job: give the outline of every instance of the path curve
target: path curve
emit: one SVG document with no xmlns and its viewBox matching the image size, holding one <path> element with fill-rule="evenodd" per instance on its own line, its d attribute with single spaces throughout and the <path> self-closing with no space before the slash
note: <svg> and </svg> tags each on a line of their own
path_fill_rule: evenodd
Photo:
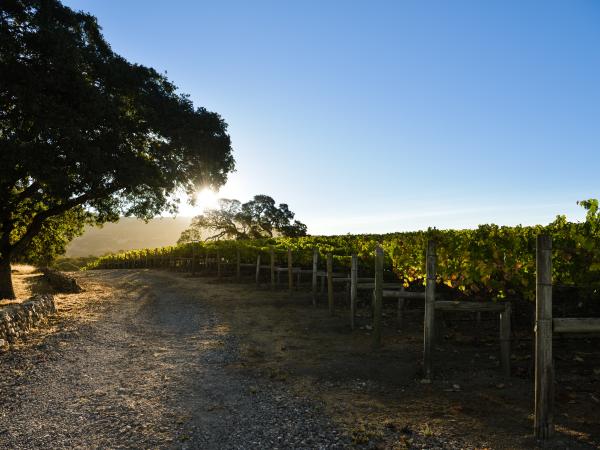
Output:
<svg viewBox="0 0 600 450">
<path fill-rule="evenodd" d="M 211 306 L 209 281 L 187 279 L 164 272 L 112 270 L 84 273 L 76 275 L 87 292 L 59 298 L 60 315 L 53 321 L 53 333 L 39 332 L 20 348 L 0 356 L 0 448 L 343 448 L 349 443 L 323 413 L 322 406 L 287 391 L 285 385 L 254 375 L 240 364 L 239 341 L 217 309 Z"/>
</svg>

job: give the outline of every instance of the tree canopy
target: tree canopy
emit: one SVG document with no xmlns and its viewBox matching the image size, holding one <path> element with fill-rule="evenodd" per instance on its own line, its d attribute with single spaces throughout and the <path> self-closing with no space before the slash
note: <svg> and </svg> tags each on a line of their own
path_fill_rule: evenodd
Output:
<svg viewBox="0 0 600 450">
<path fill-rule="evenodd" d="M 294 237 L 304 236 L 308 233 L 306 225 L 294 219 L 295 214 L 290 210 L 287 204 L 276 205 L 274 199 L 266 195 L 256 195 L 253 199 L 243 204 L 239 201 L 234 199 L 219 199 L 219 208 L 206 210 L 203 214 L 194 218 L 190 227 L 182 233 L 178 243 L 183 243 L 201 240 L 240 239 L 250 239 L 279 236 Z"/>
<path fill-rule="evenodd" d="M 2 163 L 0 167 L 0 297 L 14 296 L 10 282 L 10 260 L 32 251 L 32 241 L 53 222 L 58 232 L 61 219 L 72 224 L 76 216 L 66 214 L 78 207 L 80 223 L 91 220 L 101 223 L 116 220 L 122 215 L 147 219 L 163 211 L 176 211 L 178 205 L 173 194 L 182 191 L 190 194 L 201 186 L 220 187 L 235 166 L 226 123 L 217 113 L 194 107 L 188 96 L 179 94 L 176 87 L 163 75 L 151 68 L 129 62 L 112 51 L 93 16 L 69 9 L 56 0 L 4 0 L 0 6 L 0 143 Z"/>
</svg>

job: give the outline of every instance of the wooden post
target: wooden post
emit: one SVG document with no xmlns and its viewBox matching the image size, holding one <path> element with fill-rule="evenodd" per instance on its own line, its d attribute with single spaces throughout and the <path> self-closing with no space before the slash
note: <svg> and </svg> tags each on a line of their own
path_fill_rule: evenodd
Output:
<svg viewBox="0 0 600 450">
<path fill-rule="evenodd" d="M 173 252 L 171 249 L 169 259 L 169 269 L 174 271 L 175 267 L 175 265 Z"/>
<path fill-rule="evenodd" d="M 288 278 L 288 286 L 289 292 L 291 295 L 293 288 L 293 275 L 292 268 L 293 270 L 292 257 L 292 252 L 291 248 L 288 248 L 287 254 Z"/>
<path fill-rule="evenodd" d="M 317 277 L 318 261 L 318 257 L 319 253 L 317 248 L 313 249 L 312 270 L 312 301 L 314 307 L 317 303 Z"/>
<path fill-rule="evenodd" d="M 327 253 L 327 265 L 326 263 L 327 270 L 327 279 L 328 297 L 328 301 L 329 313 L 332 317 L 334 314 L 334 308 L 333 285 L 333 257 L 332 253 Z"/>
<path fill-rule="evenodd" d="M 261 257 L 260 252 L 257 256 L 256 264 L 255 281 L 256 285 L 258 286 L 260 282 L 260 263 Z"/>
<path fill-rule="evenodd" d="M 375 250 L 375 286 L 374 293 L 373 316 L 373 343 L 375 347 L 379 347 L 381 345 L 382 323 L 383 293 L 383 277 L 384 255 L 383 249 L 378 245 Z"/>
<path fill-rule="evenodd" d="M 352 254 L 351 259 L 351 274 L 350 297 L 350 324 L 352 331 L 355 327 L 356 306 L 357 296 L 357 290 L 358 268 L 358 259 L 356 254 Z"/>
<path fill-rule="evenodd" d="M 501 363 L 502 372 L 505 377 L 510 377 L 510 364 L 511 330 L 511 303 L 506 302 L 504 311 L 500 313 L 500 325 L 499 323 L 500 331 Z"/>
<path fill-rule="evenodd" d="M 217 250 L 217 257 L 216 255 L 217 261 L 217 276 L 220 280 L 221 276 L 221 261 L 220 252 L 221 251 Z"/>
<path fill-rule="evenodd" d="M 239 283 L 241 279 L 241 260 L 240 251 L 238 247 L 236 250 L 236 279 Z"/>
<path fill-rule="evenodd" d="M 549 439 L 554 433 L 553 413 L 554 393 L 554 375 L 552 355 L 552 244 L 550 236 L 546 235 L 537 236 L 536 247 L 536 313 L 535 336 L 535 409 L 534 434 L 537 439 Z"/>
<path fill-rule="evenodd" d="M 426 257 L 426 278 L 425 301 L 424 332 L 424 378 L 428 380 L 432 379 L 432 353 L 435 334 L 435 298 L 436 276 L 436 248 L 435 241 L 431 240 L 428 243 Z"/>
<path fill-rule="evenodd" d="M 399 330 L 403 329 L 404 327 L 404 312 L 406 301 L 406 299 L 402 297 L 399 297 L 397 303 L 397 326 Z"/>
<path fill-rule="evenodd" d="M 275 288 L 275 254 L 274 249 L 271 245 L 270 250 L 270 286 L 272 290 Z"/>
<path fill-rule="evenodd" d="M 191 271 L 191 276 L 194 277 L 196 273 L 196 246 L 193 242 L 192 244 L 192 252 Z"/>
</svg>

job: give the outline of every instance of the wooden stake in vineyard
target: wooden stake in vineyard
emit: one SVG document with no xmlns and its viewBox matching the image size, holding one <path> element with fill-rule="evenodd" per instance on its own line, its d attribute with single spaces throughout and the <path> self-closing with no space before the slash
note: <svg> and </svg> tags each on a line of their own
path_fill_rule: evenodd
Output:
<svg viewBox="0 0 600 450">
<path fill-rule="evenodd" d="M 373 306 L 373 345 L 378 348 L 381 344 L 382 322 L 383 294 L 383 278 L 384 256 L 383 249 L 378 245 L 375 250 L 375 286 L 373 296 L 374 303 Z"/>
<path fill-rule="evenodd" d="M 256 265 L 255 280 L 255 284 L 258 286 L 260 282 L 260 271 L 261 257 L 260 252 L 257 256 Z"/>
<path fill-rule="evenodd" d="M 317 302 L 317 277 L 318 259 L 319 253 L 317 248 L 313 248 L 312 271 L 312 298 L 313 306 L 316 306 Z"/>
<path fill-rule="evenodd" d="M 192 243 L 192 252 L 191 271 L 191 276 L 194 277 L 196 273 L 196 247 L 195 243 Z"/>
<path fill-rule="evenodd" d="M 327 253 L 327 275 L 328 297 L 328 303 L 330 317 L 334 315 L 334 308 L 333 285 L 333 257 L 332 253 Z"/>
<path fill-rule="evenodd" d="M 293 270 L 292 272 L 293 267 L 292 252 L 291 248 L 288 248 L 287 254 L 288 270 L 288 286 L 289 292 L 291 295 L 293 288 Z"/>
<path fill-rule="evenodd" d="M 241 279 L 241 259 L 240 252 L 239 248 L 236 248 L 236 279 L 239 283 Z"/>
<path fill-rule="evenodd" d="M 218 279 L 220 279 L 222 274 L 221 265 L 221 257 L 220 252 L 221 251 L 217 250 L 217 257 L 216 255 L 217 261 L 217 275 Z"/>
<path fill-rule="evenodd" d="M 552 314 L 552 242 L 550 237 L 546 235 L 539 235 L 536 242 L 536 310 L 535 333 L 535 408 L 534 431 L 535 437 L 539 439 L 546 439 L 552 437 L 554 430 L 553 410 L 554 396 L 554 374 L 552 356 L 552 329 L 553 325 Z"/>
<path fill-rule="evenodd" d="M 273 246 L 271 246 L 270 249 L 270 287 L 273 291 L 275 288 L 275 254 Z"/>
<path fill-rule="evenodd" d="M 352 254 L 351 259 L 351 273 L 350 296 L 350 323 L 351 329 L 355 328 L 356 305 L 357 299 L 357 293 L 358 271 L 358 259 L 356 254 Z"/>
<path fill-rule="evenodd" d="M 424 335 L 424 378 L 431 381 L 432 375 L 432 360 L 433 356 L 432 352 L 435 335 L 435 298 L 436 276 L 436 262 L 437 258 L 435 241 L 431 240 L 428 243 L 426 257 L 426 277 L 425 300 Z"/>
</svg>

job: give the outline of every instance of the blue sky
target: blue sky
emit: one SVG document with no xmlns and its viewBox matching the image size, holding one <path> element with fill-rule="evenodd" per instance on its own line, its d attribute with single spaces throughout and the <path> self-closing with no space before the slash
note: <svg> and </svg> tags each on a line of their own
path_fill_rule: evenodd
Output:
<svg viewBox="0 0 600 450">
<path fill-rule="evenodd" d="M 600 3 L 593 1 L 362 1 L 233 2 L 171 1 L 111 0 L 68 0 L 65 5 L 95 14 L 114 50 L 134 62 L 149 65 L 164 73 L 199 105 L 220 113 L 229 124 L 238 168 L 220 194 L 244 200 L 262 192 L 290 205 L 312 233 L 382 232 L 427 228 L 472 227 L 480 223 L 519 224 L 549 223 L 558 213 L 575 220 L 584 217 L 575 201 L 600 195 Z"/>
</svg>

